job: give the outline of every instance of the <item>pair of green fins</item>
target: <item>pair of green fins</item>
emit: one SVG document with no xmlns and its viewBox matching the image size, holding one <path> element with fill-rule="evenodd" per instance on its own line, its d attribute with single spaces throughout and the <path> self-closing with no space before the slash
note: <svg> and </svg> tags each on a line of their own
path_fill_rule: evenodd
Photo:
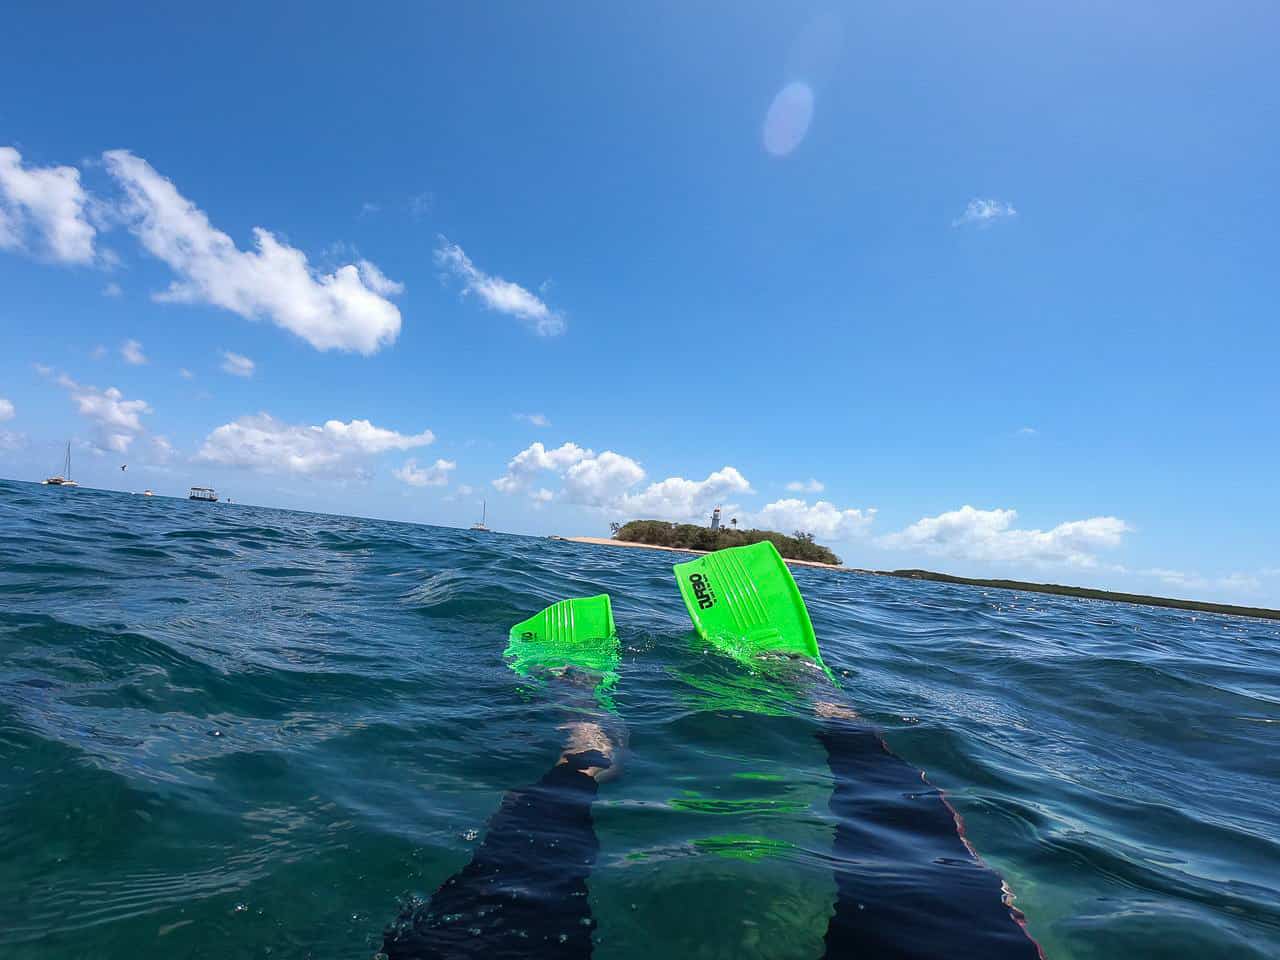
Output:
<svg viewBox="0 0 1280 960">
<path fill-rule="evenodd" d="M 680 593 L 698 634 L 722 651 L 753 668 L 766 656 L 806 658 L 831 676 L 820 654 L 810 617 L 792 575 L 772 542 L 765 541 L 748 546 L 728 548 L 673 566 Z M 565 599 L 511 628 L 508 653 L 514 667 L 522 675 L 573 668 L 600 674 L 604 678 L 596 692 L 605 702 L 616 678 L 620 655 L 609 595 Z"/>
</svg>

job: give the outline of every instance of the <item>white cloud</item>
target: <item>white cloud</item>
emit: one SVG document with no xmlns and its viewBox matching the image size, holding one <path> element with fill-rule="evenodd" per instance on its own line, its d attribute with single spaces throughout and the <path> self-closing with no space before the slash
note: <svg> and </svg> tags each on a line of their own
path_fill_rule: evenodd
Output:
<svg viewBox="0 0 1280 960">
<path fill-rule="evenodd" d="M 535 504 L 545 504 L 551 502 L 554 498 L 554 493 L 550 490 L 546 488 L 540 488 L 530 495 Z"/>
<path fill-rule="evenodd" d="M 786 489 L 791 492 L 806 493 L 821 493 L 825 488 L 823 483 L 814 478 L 811 478 L 806 481 L 791 481 L 786 484 Z"/>
<path fill-rule="evenodd" d="M 570 442 L 550 450 L 536 441 L 509 461 L 506 474 L 492 483 L 499 491 L 510 494 L 528 490 L 541 473 L 553 473 L 563 482 L 559 495 L 544 487 L 531 494 L 535 501 L 548 502 L 547 492 L 569 504 L 599 509 L 633 518 L 656 518 L 678 520 L 696 519 L 731 496 L 751 492 L 751 486 L 737 469 L 727 466 L 698 481 L 673 476 L 637 490 L 647 475 L 637 460 L 612 451 L 598 453 Z"/>
<path fill-rule="evenodd" d="M 1032 437 L 1037 436 L 1039 432 L 1036 428 L 1029 426 L 1021 426 L 1016 432 L 1017 435 L 1023 437 Z"/>
<path fill-rule="evenodd" d="M 629 518 L 644 519 L 693 520 L 701 518 L 717 505 L 734 506 L 726 503 L 730 497 L 753 492 L 749 482 L 735 467 L 725 466 L 699 482 L 679 477 L 671 477 L 652 484 L 638 493 L 623 495 L 614 506 L 615 512 L 622 512 Z"/>
<path fill-rule="evenodd" d="M 433 465 L 419 467 L 415 458 L 410 458 L 399 468 L 393 471 L 393 475 L 403 482 L 412 486 L 422 487 L 447 485 L 450 473 L 456 469 L 456 462 L 441 459 L 437 459 Z"/>
<path fill-rule="evenodd" d="M 102 290 L 102 295 L 106 297 L 113 298 L 121 296 L 123 292 L 121 286 L 117 283 L 113 281 L 107 283 Z"/>
<path fill-rule="evenodd" d="M 967 505 L 957 510 L 943 513 L 935 517 L 925 517 L 902 530 L 881 538 L 880 545 L 895 549 L 915 549 L 934 554 L 990 562 L 1064 563 L 1079 566 L 1095 566 L 1097 550 L 1119 547 L 1124 534 L 1132 530 L 1125 522 L 1115 517 L 1097 517 L 1063 523 L 1047 531 L 1012 528 L 1017 515 L 1015 510 L 980 510 Z"/>
<path fill-rule="evenodd" d="M 68 391 L 80 414 L 93 424 L 95 432 L 95 442 L 99 449 L 123 453 L 127 451 L 136 436 L 145 431 L 140 416 L 153 411 L 144 400 L 126 400 L 119 389 L 111 386 L 103 390 L 93 386 L 80 384 L 63 374 L 56 382 Z"/>
<path fill-rule="evenodd" d="M 143 365 L 148 362 L 140 342 L 134 339 L 130 339 L 121 344 L 120 350 L 121 356 L 128 364 L 135 365 Z"/>
<path fill-rule="evenodd" d="M 540 413 L 518 413 L 514 415 L 515 419 L 523 421 L 528 423 L 535 427 L 544 428 L 550 427 L 551 423 L 545 415 Z"/>
<path fill-rule="evenodd" d="M 562 314 L 553 310 L 539 297 L 520 285 L 486 273 L 477 268 L 460 246 L 441 236 L 435 254 L 436 263 L 462 281 L 464 292 L 476 294 L 489 309 L 515 317 L 527 323 L 540 335 L 551 336 L 562 334 L 568 326 Z"/>
<path fill-rule="evenodd" d="M 178 374 L 184 379 L 190 380 L 194 378 L 194 375 L 192 371 L 184 367 L 179 369 Z"/>
<path fill-rule="evenodd" d="M 231 375 L 245 378 L 252 377 L 255 371 L 255 362 L 246 356 L 230 351 L 225 350 L 221 351 L 223 359 L 220 369 Z"/>
<path fill-rule="evenodd" d="M 953 227 L 968 226 L 987 227 L 998 221 L 1012 219 L 1017 216 L 1017 212 L 1013 205 L 1003 200 L 975 198 L 969 201 L 963 214 L 952 222 Z"/>
<path fill-rule="evenodd" d="M 4 397 L 0 397 L 0 423 L 14 418 L 15 414 L 15 407 L 11 401 Z"/>
<path fill-rule="evenodd" d="M 469 496 L 475 492 L 475 488 L 467 484 L 462 484 L 457 487 L 457 493 L 462 496 Z"/>
<path fill-rule="evenodd" d="M 370 355 L 397 338 L 402 323 L 399 311 L 385 296 L 401 289 L 367 261 L 342 266 L 329 275 L 315 272 L 302 252 L 279 241 L 269 230 L 254 228 L 256 251 L 241 252 L 229 236 L 213 227 L 206 214 L 179 193 L 173 183 L 160 175 L 145 161 L 122 149 L 104 153 L 108 171 L 120 182 L 129 199 L 123 211 L 144 247 L 178 274 L 179 279 L 154 299 L 170 302 L 209 303 L 253 320 L 264 316 L 320 350 L 339 349 Z"/>
<path fill-rule="evenodd" d="M 508 464 L 506 474 L 492 482 L 496 489 L 504 493 L 514 493 L 527 488 L 539 471 L 549 470 L 560 474 L 574 464 L 588 457 L 594 456 L 593 452 L 568 442 L 549 452 L 541 442 L 535 442 L 515 456 Z"/>
<path fill-rule="evenodd" d="M 90 198 L 81 185 L 79 171 L 69 166 L 34 167 L 23 165 L 20 153 L 11 147 L 0 147 L 0 249 L 34 250 L 57 261 L 69 263 L 91 263 L 94 259 L 96 230 L 86 217 Z M 30 234 L 38 235 L 39 241 L 33 249 Z"/>
<path fill-rule="evenodd" d="M 568 502 L 586 506 L 607 507 L 616 504 L 626 491 L 644 479 L 645 473 L 637 461 L 612 451 L 605 451 L 599 455 L 585 458 L 569 467 L 563 475 L 565 497 Z"/>
<path fill-rule="evenodd" d="M 821 540 L 846 541 L 865 534 L 873 521 L 876 511 L 872 509 L 840 509 L 828 501 L 820 500 L 812 504 L 800 499 L 791 498 L 770 502 L 758 513 L 749 515 L 747 521 L 752 526 L 789 533 L 797 530 L 813 534 Z"/>
<path fill-rule="evenodd" d="M 286 424 L 263 412 L 219 426 L 208 435 L 196 456 L 196 460 L 263 471 L 306 474 L 347 466 L 357 459 L 393 450 L 406 450 L 428 445 L 435 440 L 430 429 L 411 436 L 372 425 L 368 420 L 353 420 L 346 423 L 332 419 L 320 426 Z"/>
</svg>

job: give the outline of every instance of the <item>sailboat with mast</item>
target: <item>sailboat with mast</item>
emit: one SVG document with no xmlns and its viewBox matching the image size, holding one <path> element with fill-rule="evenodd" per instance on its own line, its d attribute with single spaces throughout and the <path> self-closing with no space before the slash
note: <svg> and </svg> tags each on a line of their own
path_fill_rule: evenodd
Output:
<svg viewBox="0 0 1280 960">
<path fill-rule="evenodd" d="M 71 443 L 68 442 L 66 448 L 64 467 L 62 474 L 50 476 L 41 482 L 45 485 L 50 485 L 66 487 L 77 487 L 78 483 L 71 478 Z"/>
<path fill-rule="evenodd" d="M 492 532 L 486 525 L 487 513 L 487 501 L 482 500 L 482 517 L 481 521 L 471 525 L 471 530 L 481 532 Z"/>
</svg>

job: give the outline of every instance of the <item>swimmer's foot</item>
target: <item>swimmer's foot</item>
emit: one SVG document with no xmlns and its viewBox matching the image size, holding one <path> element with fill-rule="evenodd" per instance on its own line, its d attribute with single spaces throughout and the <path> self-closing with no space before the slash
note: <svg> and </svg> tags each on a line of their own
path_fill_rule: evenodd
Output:
<svg viewBox="0 0 1280 960">
<path fill-rule="evenodd" d="M 855 721 L 860 719 L 859 714 L 850 707 L 840 704 L 827 701 L 816 701 L 814 705 L 814 711 L 817 716 L 824 719 L 835 719 Z"/>
<path fill-rule="evenodd" d="M 573 769 L 580 771 L 598 781 L 604 781 L 616 776 L 618 769 L 616 762 L 617 745 L 600 724 L 590 720 L 574 720 L 560 726 L 559 730 L 566 731 L 566 744 L 556 765 L 568 765 Z"/>
</svg>

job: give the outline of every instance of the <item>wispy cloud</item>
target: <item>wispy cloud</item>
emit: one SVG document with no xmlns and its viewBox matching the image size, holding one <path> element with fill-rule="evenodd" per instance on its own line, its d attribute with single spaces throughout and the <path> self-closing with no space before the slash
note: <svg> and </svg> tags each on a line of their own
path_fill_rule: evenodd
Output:
<svg viewBox="0 0 1280 960">
<path fill-rule="evenodd" d="M 0 397 L 0 423 L 14 418 L 16 411 L 13 403 L 8 399 L 4 397 Z"/>
<path fill-rule="evenodd" d="M 0 147 L 0 248 L 30 252 L 64 263 L 87 264 L 94 261 L 96 229 L 89 220 L 90 199 L 81 184 L 79 170 L 69 166 L 38 167 L 24 164 L 20 153 L 12 147 Z"/>
<path fill-rule="evenodd" d="M 411 216 L 416 220 L 427 216 L 433 209 L 435 200 L 434 195 L 430 192 L 422 192 L 410 198 L 407 205 Z"/>
<path fill-rule="evenodd" d="M 128 339 L 121 344 L 120 349 L 121 355 L 125 362 L 131 365 L 145 365 L 148 361 L 140 342 L 135 339 Z"/>
<path fill-rule="evenodd" d="M 117 283 L 113 281 L 107 283 L 101 291 L 102 295 L 109 298 L 117 298 L 121 296 L 123 292 L 121 286 Z"/>
<path fill-rule="evenodd" d="M 264 317 L 321 350 L 335 349 L 370 354 L 395 341 L 401 328 L 400 311 L 386 298 L 403 287 L 388 280 L 368 261 L 342 266 L 329 275 L 316 272 L 301 251 L 281 242 L 268 229 L 254 228 L 256 251 L 240 251 L 229 236 L 211 225 L 208 216 L 141 158 L 121 149 L 104 153 L 107 169 L 123 187 L 128 199 L 122 212 L 147 251 L 168 265 L 180 278 L 154 299 L 164 302 L 209 303 L 250 319 Z"/>
<path fill-rule="evenodd" d="M 515 419 L 526 422 L 533 426 L 540 428 L 546 428 L 552 426 L 549 420 L 543 413 L 518 413 L 514 415 Z"/>
<path fill-rule="evenodd" d="M 222 353 L 223 360 L 220 368 L 230 375 L 247 378 L 253 376 L 256 366 L 253 360 L 243 355 L 225 349 Z"/>
<path fill-rule="evenodd" d="M 786 484 L 786 489 L 791 492 L 806 493 L 821 493 L 825 488 L 823 483 L 814 478 L 803 481 L 791 481 Z"/>
<path fill-rule="evenodd" d="M 1167 585 L 1181 589 L 1199 589 L 1214 588 L 1239 594 L 1250 594 L 1260 590 L 1264 581 L 1280 572 L 1263 568 L 1255 572 L 1238 571 L 1216 576 L 1208 576 L 1197 572 L 1166 568 L 1155 567 L 1136 571 L 1140 575 L 1156 579 Z"/>
<path fill-rule="evenodd" d="M 1012 219 L 1019 215 L 1011 203 L 997 199 L 975 198 L 969 201 L 963 214 L 952 222 L 953 227 L 970 226 L 985 228 L 998 221 Z"/>
<path fill-rule="evenodd" d="M 441 236 L 435 252 L 435 263 L 462 282 L 464 293 L 475 294 L 488 308 L 524 321 L 540 336 L 555 336 L 565 332 L 567 324 L 563 314 L 551 308 L 535 294 L 520 285 L 486 273 L 477 267 L 460 246 Z"/>
<path fill-rule="evenodd" d="M 1034 427 L 1024 425 L 1016 430 L 1015 434 L 1020 437 L 1034 437 L 1039 435 L 1039 430 Z"/>
</svg>

